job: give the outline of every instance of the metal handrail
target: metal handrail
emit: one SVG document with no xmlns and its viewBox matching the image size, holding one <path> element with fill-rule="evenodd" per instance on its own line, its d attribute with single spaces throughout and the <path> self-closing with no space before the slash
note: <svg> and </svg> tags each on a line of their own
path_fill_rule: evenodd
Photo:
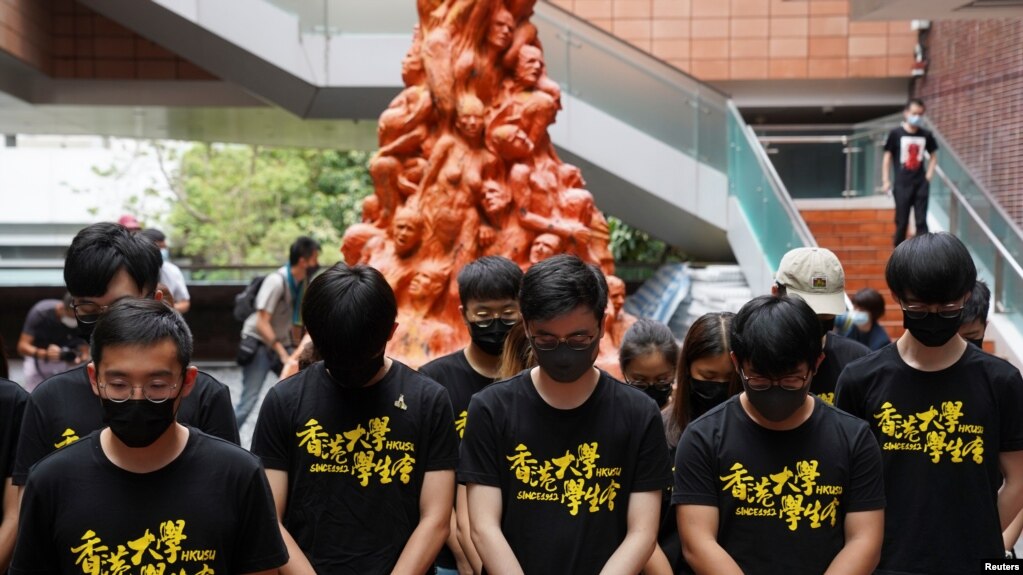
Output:
<svg viewBox="0 0 1023 575">
<path fill-rule="evenodd" d="M 1023 243 L 1023 229 L 1005 210 L 1001 203 L 979 179 L 949 144 L 947 140 L 927 117 L 924 117 L 924 127 L 930 131 L 935 139 L 939 142 L 939 151 L 943 154 L 951 156 L 967 174 L 987 201 L 998 213 Z M 858 129 L 867 128 L 856 135 L 862 137 L 870 137 L 877 134 L 886 134 L 891 128 L 893 124 L 898 123 L 901 118 L 901 114 L 894 114 L 869 122 L 856 125 Z M 938 168 L 940 171 L 940 159 Z"/>
<path fill-rule="evenodd" d="M 803 242 L 805 246 L 816 247 L 817 243 L 787 191 L 783 193 L 784 187 L 779 176 L 776 171 L 773 164 L 767 156 L 763 146 L 759 144 L 757 136 L 753 128 L 744 122 L 733 101 L 729 100 L 727 105 L 730 113 L 734 114 L 743 128 L 742 132 L 745 136 L 746 142 L 753 152 L 762 170 L 767 176 L 768 182 L 773 193 L 788 215 L 798 235 Z"/>
<path fill-rule="evenodd" d="M 1023 281 L 1023 269 L 967 200 L 959 189 L 938 165 L 936 172 L 948 188 L 954 200 L 949 207 L 949 232 L 955 234 L 956 230 L 957 211 L 962 207 L 995 248 L 994 284 L 991 289 L 997 311 L 1005 311 L 1004 301 L 1002 297 L 1004 284 L 1004 274 L 1006 265 Z"/>
<path fill-rule="evenodd" d="M 1016 234 L 1023 242 L 1023 228 L 1010 216 L 1006 213 L 1004 208 L 999 201 L 976 176 L 973 172 L 954 150 L 949 146 L 948 142 L 936 129 L 933 124 L 925 118 L 926 127 L 931 131 L 936 140 L 941 144 L 940 149 L 941 152 L 950 156 L 959 164 L 976 186 L 981 193 L 988 201 Z"/>
</svg>

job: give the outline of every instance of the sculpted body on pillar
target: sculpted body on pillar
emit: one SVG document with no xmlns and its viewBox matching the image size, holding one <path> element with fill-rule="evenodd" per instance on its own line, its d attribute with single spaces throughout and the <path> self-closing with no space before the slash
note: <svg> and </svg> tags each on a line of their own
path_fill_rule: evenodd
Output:
<svg viewBox="0 0 1023 575">
<path fill-rule="evenodd" d="M 414 366 L 465 345 L 465 330 L 461 329 L 455 276 L 464 264 L 484 255 L 505 255 L 524 268 L 551 255 L 569 251 L 598 266 L 607 274 L 614 273 L 606 221 L 595 205 L 578 169 L 561 161 L 547 133 L 562 105 L 559 86 L 548 78 L 536 27 L 529 21 L 537 0 L 417 0 L 419 19 L 409 51 L 400 65 L 405 86 L 378 119 L 379 150 L 369 163 L 375 193 L 363 202 L 363 222 L 352 226 L 344 234 L 342 251 L 347 264 L 366 263 L 379 269 L 397 293 L 400 309 L 399 325 L 388 352 Z"/>
</svg>

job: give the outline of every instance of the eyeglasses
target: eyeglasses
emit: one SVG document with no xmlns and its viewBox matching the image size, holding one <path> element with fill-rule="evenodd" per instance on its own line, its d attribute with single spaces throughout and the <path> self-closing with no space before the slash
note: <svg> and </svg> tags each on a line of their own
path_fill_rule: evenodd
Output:
<svg viewBox="0 0 1023 575">
<path fill-rule="evenodd" d="M 107 399 L 117 403 L 123 403 L 132 397 L 134 389 L 141 387 L 144 396 L 148 401 L 159 404 L 175 397 L 175 390 L 179 387 L 178 384 L 160 380 L 151 380 L 141 386 L 137 386 L 121 380 L 114 380 L 104 383 L 98 383 L 99 388 L 104 391 Z"/>
<path fill-rule="evenodd" d="M 78 322 L 85 324 L 93 324 L 97 322 L 101 316 L 114 305 L 129 296 L 125 296 L 107 305 L 100 305 L 93 302 L 72 303 L 70 306 Z M 145 295 L 142 299 L 151 299 L 155 297 L 155 290 Z"/>
<path fill-rule="evenodd" d="M 85 324 L 93 324 L 97 322 L 101 315 L 107 311 L 113 304 L 102 306 L 92 302 L 86 302 L 78 304 L 72 303 L 71 307 L 78 322 Z"/>
<path fill-rule="evenodd" d="M 962 303 L 954 303 L 943 306 L 940 306 L 936 311 L 932 312 L 929 308 L 936 307 L 922 304 L 913 304 L 902 307 L 903 314 L 912 319 L 924 319 L 929 313 L 936 313 L 940 318 L 951 319 L 960 317 L 963 311 L 963 307 Z"/>
<path fill-rule="evenodd" d="M 787 391 L 796 391 L 801 390 L 813 372 L 809 372 L 802 376 L 795 376 L 791 375 L 776 379 L 761 376 L 747 377 L 741 367 L 739 373 L 751 390 L 758 391 L 765 391 L 769 389 L 776 383 L 783 389 Z"/>
<path fill-rule="evenodd" d="M 673 379 L 659 380 L 652 382 L 648 382 L 644 380 L 636 379 L 634 380 L 626 378 L 626 383 L 631 386 L 641 390 L 653 389 L 659 391 L 664 391 L 670 389 L 674 381 Z"/>
<path fill-rule="evenodd" d="M 588 349 L 597 335 L 575 334 L 562 338 L 552 335 L 529 336 L 531 343 L 537 350 L 544 351 L 552 351 L 556 349 L 563 343 L 572 350 L 580 351 Z"/>
<path fill-rule="evenodd" d="M 493 324 L 496 319 L 507 326 L 515 326 L 521 319 L 520 311 L 513 309 L 508 309 L 501 312 L 482 312 L 474 314 L 470 317 L 469 321 L 477 326 L 481 328 L 486 328 Z"/>
</svg>

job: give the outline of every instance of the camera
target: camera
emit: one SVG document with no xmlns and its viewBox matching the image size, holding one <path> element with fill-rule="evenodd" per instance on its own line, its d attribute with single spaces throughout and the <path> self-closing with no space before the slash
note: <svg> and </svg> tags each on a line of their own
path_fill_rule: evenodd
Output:
<svg viewBox="0 0 1023 575">
<path fill-rule="evenodd" d="M 61 361 L 68 362 L 73 362 L 77 359 L 78 355 L 76 350 L 72 348 L 68 347 L 61 347 L 59 358 Z"/>
</svg>

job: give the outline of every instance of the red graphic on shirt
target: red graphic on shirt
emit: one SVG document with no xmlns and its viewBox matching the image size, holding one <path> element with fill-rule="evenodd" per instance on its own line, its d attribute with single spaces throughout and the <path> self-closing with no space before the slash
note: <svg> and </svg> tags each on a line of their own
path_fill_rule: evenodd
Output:
<svg viewBox="0 0 1023 575">
<path fill-rule="evenodd" d="M 926 139 L 918 136 L 903 136 L 900 141 L 900 157 L 902 169 L 907 172 L 915 172 L 921 169 L 923 162 L 923 158 L 926 145 Z"/>
<path fill-rule="evenodd" d="M 917 144 L 910 144 L 907 148 L 907 156 L 904 165 L 905 169 L 912 171 L 918 170 L 922 164 L 922 160 L 921 147 Z"/>
</svg>

